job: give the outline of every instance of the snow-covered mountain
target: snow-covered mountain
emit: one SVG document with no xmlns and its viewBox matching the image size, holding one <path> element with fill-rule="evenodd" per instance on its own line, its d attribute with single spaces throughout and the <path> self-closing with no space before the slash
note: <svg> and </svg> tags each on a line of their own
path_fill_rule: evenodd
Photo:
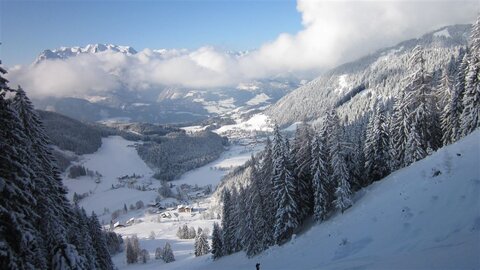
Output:
<svg viewBox="0 0 480 270">
<path fill-rule="evenodd" d="M 119 52 L 128 55 L 132 55 L 138 52 L 130 46 L 122 46 L 110 44 L 89 44 L 83 47 L 76 46 L 74 47 L 61 47 L 53 50 L 47 49 L 42 52 L 36 59 L 33 64 L 38 64 L 45 60 L 58 59 L 65 59 L 76 56 L 82 54 L 95 53 L 106 52 L 104 51 Z"/>
<path fill-rule="evenodd" d="M 405 41 L 395 46 L 383 49 L 355 61 L 344 64 L 320 76 L 285 96 L 265 112 L 283 126 L 299 121 L 310 121 L 318 119 L 327 110 L 332 107 L 336 108 L 340 116 L 353 120 L 361 116 L 370 109 L 377 100 L 389 101 L 400 89 L 405 87 L 404 79 L 410 70 L 408 60 L 412 54 L 412 50 L 418 45 L 423 47 L 426 60 L 426 66 L 429 71 L 434 71 L 444 66 L 450 58 L 460 47 L 466 46 L 471 26 L 469 25 L 456 25 L 444 27 L 419 38 Z"/>
</svg>

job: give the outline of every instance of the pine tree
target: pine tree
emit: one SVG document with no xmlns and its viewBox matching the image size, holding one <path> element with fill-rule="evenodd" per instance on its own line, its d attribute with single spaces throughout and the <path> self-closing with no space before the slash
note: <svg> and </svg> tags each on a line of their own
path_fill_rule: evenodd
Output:
<svg viewBox="0 0 480 270">
<path fill-rule="evenodd" d="M 70 205 L 65 196 L 66 192 L 62 185 L 59 171 L 53 163 L 53 156 L 49 147 L 51 143 L 45 134 L 42 123 L 32 104 L 21 87 L 18 88 L 12 102 L 13 106 L 18 113 L 22 124 L 23 130 L 27 137 L 32 156 L 35 157 L 35 162 L 31 163 L 32 168 L 36 173 L 35 184 L 36 182 L 36 194 L 38 211 L 42 213 L 42 217 L 38 222 L 39 229 L 41 234 L 47 237 L 44 242 L 48 253 L 48 258 L 55 258 L 55 260 L 48 260 L 54 264 L 60 264 L 65 268 L 74 269 L 78 267 L 75 263 L 83 263 L 81 258 L 73 258 L 79 255 L 73 246 L 69 245 L 65 237 L 66 233 L 66 228 L 72 224 L 67 222 L 72 219 L 73 212 L 71 212 Z M 68 263 L 74 263 L 73 265 L 65 265 Z M 50 267 L 54 268 L 57 266 L 53 265 Z"/>
<path fill-rule="evenodd" d="M 333 169 L 332 178 L 334 183 L 336 183 L 335 194 L 335 198 L 333 202 L 335 208 L 343 212 L 352 205 L 350 185 L 348 180 L 349 178 L 347 167 L 345 160 L 345 156 L 343 146 L 341 141 L 340 141 L 343 136 L 338 117 L 336 113 L 333 110 L 331 114 L 332 122 L 332 132 L 329 138 L 329 142 L 331 158 L 331 166 Z"/>
<path fill-rule="evenodd" d="M 169 243 L 167 242 L 164 247 L 163 250 L 162 259 L 166 262 L 164 263 L 169 263 L 175 261 L 175 258 L 173 252 Z"/>
<path fill-rule="evenodd" d="M 92 245 L 92 238 L 88 229 L 87 215 L 78 208 L 73 209 L 65 196 L 66 192 L 64 188 L 50 148 L 50 141 L 47 137 L 40 119 L 27 96 L 21 87 L 15 90 L 8 87 L 7 80 L 0 76 L 0 153 L 0 226 L 0 268 L 5 269 L 95 269 L 95 261 L 97 255 Z M 6 98 L 7 91 L 15 94 L 12 100 Z M 110 260 L 108 250 L 103 259 Z M 5 73 L 4 69 L 0 67 L 0 75 Z"/>
<path fill-rule="evenodd" d="M 366 185 L 367 185 L 384 177 L 390 172 L 388 163 L 389 157 L 389 131 L 384 111 L 381 105 L 377 105 L 375 114 L 371 115 L 371 120 L 367 129 L 367 136 L 364 149 L 365 161 L 365 171 L 367 180 Z"/>
<path fill-rule="evenodd" d="M 281 244 L 287 240 L 299 226 L 299 219 L 301 215 L 297 204 L 298 200 L 297 195 L 297 189 L 295 185 L 295 179 L 292 171 L 290 154 L 287 141 L 282 138 L 277 125 L 275 125 L 273 147 L 274 169 L 273 175 L 274 195 L 276 203 L 275 226 L 274 238 L 275 238 L 277 244 Z"/>
<path fill-rule="evenodd" d="M 222 234 L 223 244 L 223 254 L 228 255 L 232 253 L 234 249 L 235 239 L 235 234 L 234 227 L 235 229 L 233 218 L 233 210 L 231 198 L 231 194 L 229 190 L 225 189 L 222 195 L 222 228 L 223 236 Z"/>
<path fill-rule="evenodd" d="M 455 138 L 454 132 L 454 128 L 457 124 L 458 118 L 455 114 L 456 110 L 455 107 L 457 103 L 453 98 L 455 90 L 455 79 L 457 76 L 457 62 L 453 54 L 442 76 L 441 85 L 438 91 L 439 93 L 439 107 L 441 111 L 442 142 L 443 145 L 447 145 L 452 143 Z"/>
<path fill-rule="evenodd" d="M 464 109 L 463 100 L 465 92 L 467 71 L 469 66 L 470 56 L 470 52 L 468 48 L 466 48 L 459 57 L 459 61 L 457 70 L 457 74 L 455 82 L 454 92 L 453 92 L 451 100 L 452 114 L 452 142 L 456 141 L 461 138 L 461 132 L 462 134 L 461 125 L 461 117 Z"/>
<path fill-rule="evenodd" d="M 223 256 L 223 248 L 222 231 L 218 223 L 214 222 L 213 226 L 212 237 L 212 252 L 211 250 L 213 259 L 215 260 Z"/>
<path fill-rule="evenodd" d="M 419 135 L 416 130 L 415 125 L 414 125 L 409 135 L 408 142 L 407 140 L 406 150 L 407 154 L 405 156 L 405 162 L 406 164 L 410 164 L 414 162 L 424 158 L 427 154 L 425 150 L 422 148 L 422 144 L 420 140 Z"/>
<path fill-rule="evenodd" d="M 406 145 L 408 140 L 408 136 L 410 129 L 408 124 L 408 120 L 409 112 L 405 100 L 405 91 L 400 91 L 396 97 L 394 102 L 392 116 L 390 126 L 390 143 L 389 141 L 390 156 L 389 160 L 390 162 L 389 166 L 392 171 L 399 169 L 405 166 L 404 162 L 405 158 L 405 153 Z"/>
<path fill-rule="evenodd" d="M 89 219 L 89 230 L 92 237 L 92 243 L 95 250 L 96 255 L 96 262 L 95 264 L 98 269 L 113 269 L 113 263 L 109 254 L 104 233 L 103 232 L 101 226 L 95 213 L 93 212 Z"/>
<path fill-rule="evenodd" d="M 413 73 L 408 79 L 410 83 L 407 87 L 408 92 L 406 101 L 410 112 L 411 112 L 409 122 L 411 125 L 415 125 L 415 128 L 418 133 L 422 148 L 428 153 L 428 149 L 435 150 L 438 148 L 440 138 L 438 130 L 439 124 L 437 118 L 438 114 L 435 107 L 436 101 L 430 84 L 431 80 L 431 76 L 425 69 L 425 60 L 423 54 L 423 49 L 420 47 L 416 47 L 410 60 L 411 65 L 415 69 Z"/>
<path fill-rule="evenodd" d="M 328 181 L 329 177 L 327 169 L 327 163 L 325 159 L 325 144 L 321 141 L 319 137 L 315 136 L 312 143 L 312 149 L 311 153 L 312 159 L 312 163 L 311 170 L 313 175 L 313 181 L 314 209 L 314 219 L 317 221 L 321 221 L 325 220 L 328 213 L 328 199 L 329 195 L 325 186 L 325 183 Z"/>
<path fill-rule="evenodd" d="M 244 249 L 249 257 L 259 254 L 267 245 L 263 242 L 264 238 L 262 234 L 265 223 L 264 217 L 265 218 L 263 202 L 264 201 L 261 196 L 259 184 L 260 181 L 257 162 L 254 156 L 252 154 L 250 165 L 251 169 L 250 176 L 250 186 L 245 191 L 247 198 L 245 222 L 245 227 L 243 231 L 243 243 Z"/>
<path fill-rule="evenodd" d="M 138 259 L 137 260 L 137 255 L 134 249 L 132 242 L 127 237 L 126 250 L 126 258 L 127 264 L 131 264 L 136 263 Z"/>
<path fill-rule="evenodd" d="M 325 167 L 324 174 L 325 178 L 323 182 L 324 187 L 326 191 L 326 213 L 333 211 L 334 207 L 333 202 L 336 196 L 334 195 L 337 184 L 333 176 L 333 168 L 331 162 L 331 151 L 333 143 L 333 137 L 332 133 L 335 129 L 335 117 L 336 113 L 332 110 L 327 111 L 323 119 L 318 138 L 320 144 L 319 153 L 318 152 L 319 157 L 326 162 Z"/>
<path fill-rule="evenodd" d="M 300 221 L 304 220 L 308 216 L 312 214 L 313 208 L 312 178 L 313 177 L 310 170 L 312 165 L 311 153 L 312 131 L 311 127 L 305 123 L 297 125 L 295 137 L 292 149 L 295 166 L 294 173 L 295 176 L 298 196 L 298 204 L 301 210 L 301 214 Z"/>
<path fill-rule="evenodd" d="M 260 193 L 264 203 L 264 215 L 265 225 L 262 229 L 262 234 L 263 238 L 262 242 L 267 246 L 273 245 L 275 243 L 274 236 L 274 229 L 276 208 L 273 193 L 273 178 L 272 178 L 274 167 L 273 168 L 272 148 L 272 144 L 269 138 L 267 138 L 265 149 L 261 154 L 261 162 L 259 171 L 260 179 L 259 177 L 260 185 Z"/>
<path fill-rule="evenodd" d="M 461 116 L 461 136 L 466 136 L 480 126 L 480 15 L 472 28 L 471 39 L 471 53 L 472 51 L 470 62 L 468 66 L 468 70 L 464 70 L 466 74 L 465 91 L 462 101 L 463 109 Z"/>
<path fill-rule="evenodd" d="M 247 201 L 247 195 L 245 191 L 243 186 L 240 186 L 239 190 L 233 189 L 231 194 L 231 213 L 233 213 L 231 219 L 232 228 L 231 229 L 233 232 L 233 240 L 232 253 L 237 252 L 243 249 L 243 237 L 245 226 L 246 221 L 245 216 L 247 205 L 246 207 Z"/>
<path fill-rule="evenodd" d="M 0 269 L 30 269 L 34 268 L 43 269 L 47 268 L 46 251 L 43 247 L 43 242 L 35 226 L 40 217 L 34 210 L 37 204 L 35 196 L 35 186 L 32 181 L 35 177 L 35 173 L 27 166 L 35 161 L 31 159 L 27 136 L 23 131 L 18 113 L 12 108 L 11 103 L 5 96 L 7 92 L 14 91 L 7 86 L 7 80 L 1 76 L 6 73 L 4 69 L 0 67 L 0 154 L 0 205 Z"/>
<path fill-rule="evenodd" d="M 202 232 L 201 234 L 197 235 L 197 236 L 195 240 L 195 252 L 194 252 L 196 257 L 201 256 L 202 256 L 209 253 L 210 251 L 210 246 L 209 246 L 206 234 Z"/>
<path fill-rule="evenodd" d="M 96 252 L 93 246 L 92 236 L 90 234 L 88 217 L 84 209 L 80 209 L 77 204 L 74 207 L 74 212 L 76 223 L 68 232 L 68 237 L 73 244 L 77 247 L 79 254 L 85 258 L 85 265 L 87 269 L 95 269 Z"/>
</svg>

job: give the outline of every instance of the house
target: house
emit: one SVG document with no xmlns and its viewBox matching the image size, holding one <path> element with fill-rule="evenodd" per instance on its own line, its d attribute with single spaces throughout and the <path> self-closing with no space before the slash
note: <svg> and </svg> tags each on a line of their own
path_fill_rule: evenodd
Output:
<svg viewBox="0 0 480 270">
<path fill-rule="evenodd" d="M 183 205 L 179 205 L 177 208 L 178 212 L 181 213 L 191 213 L 193 209 L 192 207 Z"/>
<path fill-rule="evenodd" d="M 130 219 L 126 221 L 126 225 L 131 225 L 135 223 L 135 218 L 130 218 Z"/>
<path fill-rule="evenodd" d="M 161 214 L 161 217 L 164 218 L 171 218 L 171 214 L 169 212 L 165 212 Z"/>
<path fill-rule="evenodd" d="M 122 224 L 118 221 L 114 223 L 113 226 L 115 228 L 119 228 L 124 227 L 126 226 Z"/>
</svg>

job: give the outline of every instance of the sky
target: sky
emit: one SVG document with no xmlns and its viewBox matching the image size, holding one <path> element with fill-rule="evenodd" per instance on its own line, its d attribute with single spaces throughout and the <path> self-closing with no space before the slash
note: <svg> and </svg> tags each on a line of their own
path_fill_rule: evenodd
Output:
<svg viewBox="0 0 480 270">
<path fill-rule="evenodd" d="M 0 40 L 4 44 L 0 46 L 0 57 L 7 66 L 30 63 L 45 49 L 52 49 L 64 46 L 84 46 L 91 43 L 108 43 L 131 46 L 137 50 L 148 48 L 156 49 L 163 48 L 181 48 L 194 49 L 205 45 L 209 45 L 230 50 L 248 50 L 257 48 L 265 41 L 273 40 L 281 33 L 295 33 L 301 29 L 301 15 L 297 12 L 295 0 L 248 1 L 232 0 L 213 0 L 209 1 L 199 0 L 127 1 L 44 1 L 2 0 L 0 4 Z"/>
<path fill-rule="evenodd" d="M 473 23 L 480 12 L 480 0 L 283 0 L 207 1 L 201 0 L 179 1 L 144 1 L 140 0 L 122 1 L 18 1 L 2 0 L 1 5 L 1 35 L 0 58 L 9 69 L 9 78 L 12 83 L 21 84 L 32 96 L 73 96 L 78 97 L 99 95 L 122 87 L 132 91 L 140 91 L 173 87 L 196 89 L 213 89 L 223 87 L 235 87 L 242 83 L 282 76 L 294 76 L 301 79 L 311 79 L 328 69 L 408 39 L 415 38 L 444 26 L 462 23 Z M 109 52 L 93 54 L 84 54 L 64 60 L 48 60 L 36 65 L 30 65 L 37 54 L 47 48 L 52 49 L 62 46 L 84 46 L 91 43 L 108 43 L 133 46 L 139 53 L 132 55 Z M 229 51 L 248 50 L 247 54 L 231 54 Z M 168 48 L 162 54 L 153 49 Z"/>
</svg>

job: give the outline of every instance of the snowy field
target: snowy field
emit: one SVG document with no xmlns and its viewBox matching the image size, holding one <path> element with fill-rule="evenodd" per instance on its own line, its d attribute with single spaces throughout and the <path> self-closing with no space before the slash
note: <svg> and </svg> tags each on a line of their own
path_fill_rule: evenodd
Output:
<svg viewBox="0 0 480 270">
<path fill-rule="evenodd" d="M 122 208 L 124 203 L 128 206 L 135 203 L 141 199 L 145 203 L 154 200 L 157 195 L 156 191 L 141 191 L 126 187 L 115 189 L 110 188 L 119 183 L 117 178 L 126 175 L 130 175 L 134 174 L 142 176 L 135 185 L 149 185 L 152 189 L 156 188 L 160 185 L 156 180 L 151 178 L 153 171 L 141 160 L 133 146 L 134 142 L 128 141 L 118 136 L 112 136 L 107 138 L 102 138 L 102 147 L 95 153 L 82 156 L 80 163 L 85 167 L 93 171 L 97 171 L 101 174 L 100 183 L 96 183 L 94 178 L 86 176 L 75 179 L 71 179 L 65 176 L 64 182 L 68 189 L 69 193 L 69 198 L 73 198 L 73 193 L 81 194 L 87 192 L 92 193 L 87 197 L 80 201 L 79 205 L 85 208 L 88 213 L 94 211 L 99 216 L 100 222 L 110 222 L 110 213 L 105 213 L 105 208 L 112 212 L 117 209 Z"/>
<path fill-rule="evenodd" d="M 174 181 L 175 184 L 182 184 L 184 183 L 192 185 L 196 184 L 200 186 L 211 185 L 214 187 L 218 184 L 223 176 L 231 170 L 245 163 L 251 157 L 252 153 L 255 153 L 263 149 L 264 145 L 262 144 L 258 144 L 254 146 L 245 146 L 235 145 L 231 146 L 229 150 L 223 153 L 220 158 L 204 166 L 185 173 L 180 179 Z"/>
</svg>

